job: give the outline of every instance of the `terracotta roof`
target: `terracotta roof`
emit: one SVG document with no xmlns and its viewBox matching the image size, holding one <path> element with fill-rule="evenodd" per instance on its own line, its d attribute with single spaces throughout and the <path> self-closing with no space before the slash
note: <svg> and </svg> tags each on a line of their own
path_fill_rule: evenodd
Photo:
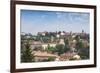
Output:
<svg viewBox="0 0 100 73">
<path fill-rule="evenodd" d="M 31 53 L 35 56 L 42 57 L 58 57 L 58 56 L 47 52 L 35 51 L 34 51 Z"/>
<path fill-rule="evenodd" d="M 61 61 L 72 58 L 75 54 L 76 56 L 76 53 L 72 53 L 74 54 L 67 52 L 69 53 L 65 53 L 61 55 L 60 56 L 60 60 L 63 60 Z"/>
</svg>

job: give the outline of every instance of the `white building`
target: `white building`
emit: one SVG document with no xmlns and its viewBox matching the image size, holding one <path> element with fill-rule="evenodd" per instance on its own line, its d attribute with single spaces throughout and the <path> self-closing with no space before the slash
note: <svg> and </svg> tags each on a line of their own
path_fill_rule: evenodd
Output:
<svg viewBox="0 0 100 73">
<path fill-rule="evenodd" d="M 56 45 L 56 43 L 48 43 L 46 44 L 42 44 L 43 49 L 45 50 L 48 46 L 49 45 L 51 47 L 55 47 Z"/>
<path fill-rule="evenodd" d="M 65 45 L 64 40 L 65 39 L 60 39 L 59 44 Z"/>
</svg>

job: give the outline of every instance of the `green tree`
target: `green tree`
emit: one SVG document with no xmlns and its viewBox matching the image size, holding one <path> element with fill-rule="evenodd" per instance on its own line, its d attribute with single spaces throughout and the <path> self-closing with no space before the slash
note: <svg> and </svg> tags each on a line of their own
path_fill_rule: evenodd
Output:
<svg viewBox="0 0 100 73">
<path fill-rule="evenodd" d="M 54 51 L 58 52 L 58 56 L 59 55 L 65 52 L 64 47 L 65 46 L 61 44 L 57 44 L 59 45 L 56 45 L 56 50 Z"/>
<path fill-rule="evenodd" d="M 77 42 L 76 47 L 77 51 L 78 49 L 78 54 L 80 55 L 81 59 L 89 59 L 89 48 L 84 48 L 84 46 L 82 42 Z"/>
<path fill-rule="evenodd" d="M 81 42 L 77 42 L 76 45 L 76 49 L 79 50 L 82 48 L 84 48 L 83 43 Z"/>
<path fill-rule="evenodd" d="M 34 60 L 34 56 L 30 53 L 32 52 L 30 46 L 28 42 L 25 44 L 21 44 L 21 62 L 33 62 Z"/>
<path fill-rule="evenodd" d="M 68 42 L 69 44 L 68 39 L 65 38 L 64 41 L 65 45 L 64 46 L 64 52 L 66 52 L 70 50 L 68 47 Z"/>
<path fill-rule="evenodd" d="M 56 59 L 52 57 L 50 57 L 49 56 L 48 61 L 54 61 Z"/>
<path fill-rule="evenodd" d="M 83 48 L 81 49 L 80 49 L 78 54 L 80 55 L 81 59 L 89 59 L 89 48 Z"/>
<path fill-rule="evenodd" d="M 25 35 L 21 35 L 21 40 L 26 40 L 27 39 Z"/>
<path fill-rule="evenodd" d="M 46 49 L 47 52 L 53 53 L 57 50 L 56 49 L 55 47 L 51 47 L 48 43 L 48 47 Z"/>
<path fill-rule="evenodd" d="M 32 50 L 35 51 L 45 51 L 42 46 L 38 46 L 40 47 L 36 47 Z"/>
<path fill-rule="evenodd" d="M 49 43 L 47 42 L 51 39 L 50 38 L 45 36 L 46 37 L 42 37 L 42 39 L 44 43 Z"/>
<path fill-rule="evenodd" d="M 68 45 L 68 39 L 64 38 L 64 41 L 65 45 Z"/>
<path fill-rule="evenodd" d="M 36 41 L 42 40 L 41 39 L 40 40 L 41 36 L 36 36 L 35 42 Z"/>
</svg>

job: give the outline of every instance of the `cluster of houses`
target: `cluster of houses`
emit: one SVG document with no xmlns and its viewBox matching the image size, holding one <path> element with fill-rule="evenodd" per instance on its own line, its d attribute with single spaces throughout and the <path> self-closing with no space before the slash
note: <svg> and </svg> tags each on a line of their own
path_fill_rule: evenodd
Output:
<svg viewBox="0 0 100 73">
<path fill-rule="evenodd" d="M 62 31 L 58 32 L 45 32 L 47 31 L 43 32 L 38 32 L 36 38 L 37 36 L 48 37 L 46 36 L 50 34 L 53 36 L 50 36 L 50 41 L 46 43 L 41 40 L 37 40 L 31 39 L 29 42 L 31 49 L 33 50 L 32 53 L 34 55 L 36 63 L 37 62 L 38 62 L 46 60 L 51 57 L 55 60 L 53 61 L 63 61 L 70 60 L 72 58 L 78 59 L 79 61 L 80 57 L 78 54 L 77 54 L 75 46 L 76 46 L 77 41 L 81 41 L 83 43 L 84 47 L 88 47 L 89 45 L 89 34 L 85 33 L 83 29 L 81 33 L 66 32 L 64 31 L 60 32 Z M 65 45 L 64 38 L 67 38 L 68 40 L 68 47 L 69 47 L 71 52 L 67 52 L 62 54 L 59 56 L 59 55 L 55 53 L 55 54 L 50 53 L 46 51 L 44 51 L 38 50 L 39 51 L 34 50 L 35 48 L 42 47 L 43 50 L 45 50 L 48 46 L 49 45 L 51 47 L 56 47 L 57 44 L 60 44 Z M 27 38 L 33 37 L 31 36 L 33 35 L 29 33 L 29 34 L 22 33 L 21 35 L 27 36 Z M 28 41 L 25 39 L 26 40 L 21 40 L 24 44 Z"/>
</svg>

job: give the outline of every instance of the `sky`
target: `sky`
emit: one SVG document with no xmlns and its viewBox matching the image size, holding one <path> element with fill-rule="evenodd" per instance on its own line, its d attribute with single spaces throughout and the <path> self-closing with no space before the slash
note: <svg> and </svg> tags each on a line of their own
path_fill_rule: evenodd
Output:
<svg viewBox="0 0 100 73">
<path fill-rule="evenodd" d="M 58 11 L 47 11 L 31 10 L 21 10 L 21 18 L 20 16 L 21 22 L 21 32 L 30 33 L 34 35 L 35 35 L 39 32 L 43 32 L 46 31 L 51 32 L 62 31 L 71 32 L 69 31 L 76 32 L 81 32 L 83 30 L 87 33 L 91 32 L 90 31 L 90 27 L 89 29 L 90 25 L 90 14 L 85 12 L 66 12 L 62 11 L 64 12 Z"/>
</svg>

